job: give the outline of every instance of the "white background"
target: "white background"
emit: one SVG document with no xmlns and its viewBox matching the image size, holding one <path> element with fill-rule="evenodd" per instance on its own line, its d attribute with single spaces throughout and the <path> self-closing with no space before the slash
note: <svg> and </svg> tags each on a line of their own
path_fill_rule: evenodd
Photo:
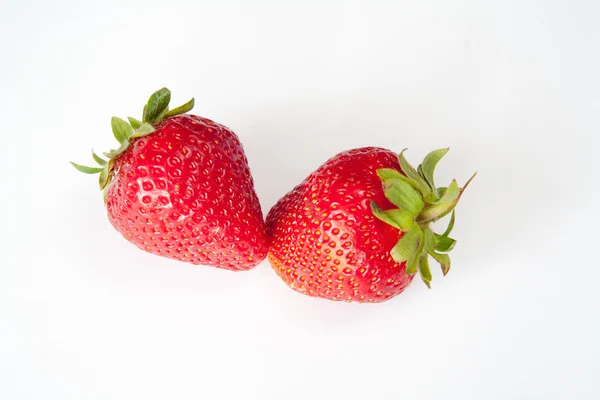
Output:
<svg viewBox="0 0 600 400">
<path fill-rule="evenodd" d="M 172 2 L 106 0 L 97 2 L 4 0 L 0 10 L 1 215 L 0 292 L 0 399 L 600 399 L 598 216 L 598 153 L 600 121 L 600 5 L 597 1 L 332 1 Z M 440 182 L 465 181 L 476 169 L 479 173 L 458 207 L 452 272 L 444 279 L 436 269 L 431 291 L 417 279 L 404 294 L 380 305 L 336 303 L 305 297 L 288 289 L 265 262 L 247 274 L 191 266 L 146 254 L 127 243 L 108 223 L 95 179 L 76 172 L 66 161 L 89 162 L 92 147 L 102 152 L 114 146 L 109 117 L 138 115 L 149 94 L 164 85 L 172 90 L 174 104 L 196 97 L 196 113 L 232 127 L 244 143 L 265 214 L 278 199 L 330 156 L 345 149 L 372 144 L 398 150 L 408 146 L 407 158 L 416 163 L 432 148 L 451 147 L 436 176 Z"/>
</svg>

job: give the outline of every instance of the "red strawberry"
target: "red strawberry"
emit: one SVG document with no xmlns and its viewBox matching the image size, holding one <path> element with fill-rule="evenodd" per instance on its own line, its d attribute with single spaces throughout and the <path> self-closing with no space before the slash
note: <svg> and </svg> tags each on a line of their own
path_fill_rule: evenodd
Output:
<svg viewBox="0 0 600 400">
<path fill-rule="evenodd" d="M 232 270 L 249 270 L 265 258 L 267 251 L 267 239 L 261 210 L 245 154 L 237 136 L 226 127 L 205 118 L 183 114 L 192 109 L 194 100 L 168 112 L 170 92 L 164 87 L 152 95 L 144 109 L 142 122 L 129 117 L 130 124 L 116 117 L 112 119 L 113 132 L 120 145 L 119 149 L 106 153 L 107 161 L 93 154 L 101 168 L 91 168 L 72 163 L 79 170 L 86 173 L 100 173 L 100 187 L 105 190 L 105 200 L 110 222 L 125 238 L 140 248 L 151 253 L 195 264 L 209 265 Z"/>
<path fill-rule="evenodd" d="M 284 197 L 272 208 L 267 217 L 267 232 L 271 238 L 268 258 L 275 271 L 291 288 L 308 295 L 327 299 L 364 302 L 382 302 L 401 293 L 411 282 L 418 268 L 423 281 L 429 286 L 431 275 L 428 264 L 428 254 L 441 263 L 444 274 L 448 272 L 450 260 L 447 254 L 456 242 L 448 236 L 454 222 L 454 213 L 447 231 L 440 236 L 429 229 L 429 223 L 446 215 L 453 210 L 463 191 L 454 180 L 447 188 L 436 188 L 433 183 L 433 169 L 448 149 L 436 150 L 429 154 L 416 171 L 411 167 L 402 154 L 398 155 L 386 149 L 367 147 L 343 152 L 330 159 Z"/>
</svg>

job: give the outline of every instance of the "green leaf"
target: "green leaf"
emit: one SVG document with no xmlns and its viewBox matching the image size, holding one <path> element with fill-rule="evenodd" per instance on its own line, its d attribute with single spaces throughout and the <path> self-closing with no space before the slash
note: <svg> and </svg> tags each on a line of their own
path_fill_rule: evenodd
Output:
<svg viewBox="0 0 600 400">
<path fill-rule="evenodd" d="M 375 217 L 388 224 L 396 228 L 396 229 L 400 229 L 400 226 L 383 210 L 372 200 L 370 202 L 371 210 Z"/>
<path fill-rule="evenodd" d="M 441 254 L 434 251 L 428 253 L 440 264 L 444 275 L 446 275 L 449 271 L 451 265 L 450 258 L 447 254 Z"/>
<path fill-rule="evenodd" d="M 155 131 L 155 128 L 151 125 L 147 123 L 142 123 L 142 124 L 130 137 L 130 139 L 133 139 L 146 136 Z"/>
<path fill-rule="evenodd" d="M 420 177 L 427 182 L 425 178 L 425 176 L 422 169 L 422 165 L 420 163 L 417 168 L 417 171 Z"/>
<path fill-rule="evenodd" d="M 93 167 L 89 167 L 85 166 L 72 162 L 69 163 L 79 171 L 88 174 L 94 174 L 99 173 L 105 169 L 103 168 Z"/>
<path fill-rule="evenodd" d="M 381 179 L 381 180 L 392 179 L 392 178 L 399 179 L 405 178 L 406 179 L 407 178 L 398 171 L 390 168 L 380 168 L 382 169 L 377 169 L 376 172 Z"/>
<path fill-rule="evenodd" d="M 428 258 L 429 257 L 427 253 L 423 253 L 420 257 L 419 262 L 419 272 L 421 277 L 423 281 L 427 286 L 429 288 L 431 288 L 430 282 L 431 284 L 432 277 L 429 265 Z"/>
<path fill-rule="evenodd" d="M 139 129 L 142 123 L 142 122 L 132 117 L 127 117 L 131 126 L 136 130 Z"/>
<path fill-rule="evenodd" d="M 442 197 L 432 205 L 425 208 L 418 217 L 419 222 L 424 223 L 438 220 L 452 211 L 456 205 L 460 196 L 461 192 L 455 180 L 453 180 L 449 187 L 444 191 Z"/>
<path fill-rule="evenodd" d="M 422 231 L 418 228 L 405 233 L 402 237 L 392 249 L 391 254 L 394 260 L 400 262 L 407 261 L 412 258 L 418 249 L 422 241 Z"/>
<path fill-rule="evenodd" d="M 399 155 L 399 162 L 402 170 L 408 178 L 416 182 L 418 188 L 425 197 L 429 195 L 431 190 L 429 186 L 414 168 L 410 165 L 406 159 L 403 154 L 407 149 L 404 149 Z"/>
<path fill-rule="evenodd" d="M 110 158 L 107 163 L 107 164 L 106 168 L 102 171 L 100 175 L 99 180 L 100 189 L 103 189 L 103 193 L 105 204 L 106 202 L 106 190 L 107 186 L 110 182 L 112 177 L 112 173 L 115 161 L 115 159 L 114 158 Z"/>
<path fill-rule="evenodd" d="M 434 251 L 436 247 L 436 240 L 435 235 L 431 229 L 427 228 L 424 229 L 424 235 L 423 233 L 424 239 L 425 249 L 427 252 Z"/>
<path fill-rule="evenodd" d="M 393 209 L 385 211 L 387 216 L 394 220 L 399 227 L 399 229 L 406 232 L 412 229 L 415 223 L 415 217 L 409 213 L 403 210 L 397 209 Z"/>
<path fill-rule="evenodd" d="M 392 249 L 390 253 L 393 259 L 397 262 L 401 262 L 406 261 L 406 273 L 410 275 L 416 272 L 416 263 L 423 250 L 424 240 L 423 242 L 422 231 L 416 225 L 414 230 L 406 232 L 403 236 Z"/>
<path fill-rule="evenodd" d="M 371 200 L 371 208 L 372 212 L 377 218 L 386 223 L 398 229 L 406 232 L 411 229 L 414 225 L 414 216 L 411 215 L 403 211 L 398 209 L 394 209 L 385 211 L 380 208 L 375 202 Z"/>
<path fill-rule="evenodd" d="M 166 112 L 163 117 L 165 118 L 183 114 L 193 109 L 195 103 L 195 99 L 193 97 L 192 99 L 183 105 Z"/>
<path fill-rule="evenodd" d="M 416 273 L 417 269 L 418 259 L 419 261 L 420 256 L 423 252 L 424 246 L 424 241 L 422 238 L 416 251 L 413 258 L 407 261 L 405 273 L 409 275 Z"/>
<path fill-rule="evenodd" d="M 125 142 L 133 132 L 132 126 L 122 119 L 117 117 L 112 117 L 111 123 L 113 134 L 117 141 L 121 143 Z"/>
<path fill-rule="evenodd" d="M 436 204 L 448 203 L 452 202 L 458 198 L 460 194 L 460 189 L 456 180 L 453 180 L 446 190 L 444 192 L 442 196 L 438 201 L 433 204 Z"/>
<path fill-rule="evenodd" d="M 403 180 L 393 178 L 391 179 L 387 179 L 383 181 L 383 187 L 385 196 L 395 205 L 407 213 L 413 216 L 417 216 L 423 207 L 424 205 L 421 195 L 411 186 Z"/>
<path fill-rule="evenodd" d="M 451 232 L 454 226 L 455 220 L 455 210 L 453 210 L 451 216 L 448 226 L 442 236 L 448 236 Z"/>
<path fill-rule="evenodd" d="M 454 247 L 456 243 L 456 240 L 446 236 L 439 235 L 435 234 L 437 246 L 436 244 L 436 250 L 440 252 L 447 252 L 451 251 Z"/>
<path fill-rule="evenodd" d="M 99 181 L 100 189 L 104 189 L 107 186 L 109 174 L 107 167 L 105 170 L 104 168 L 100 174 L 99 179 Z"/>
<path fill-rule="evenodd" d="M 440 160 L 450 149 L 447 148 L 435 150 L 431 152 L 424 158 L 423 162 L 420 167 L 424 178 L 434 192 L 435 192 L 434 175 L 434 171 L 437 164 Z"/>
<path fill-rule="evenodd" d="M 376 171 L 378 175 L 382 181 L 388 179 L 398 179 L 403 181 L 407 183 L 416 189 L 420 191 L 418 184 L 413 180 L 408 178 L 399 172 L 393 169 L 387 168 L 383 168 Z"/>
<path fill-rule="evenodd" d="M 114 149 L 107 152 L 103 153 L 106 157 L 111 158 L 115 158 L 125 151 L 129 146 L 129 142 L 125 140 L 118 149 Z"/>
<path fill-rule="evenodd" d="M 453 209 L 451 216 L 448 226 L 443 234 L 434 234 L 436 243 L 435 250 L 442 252 L 448 252 L 452 250 L 456 244 L 456 240 L 449 237 L 454 225 L 455 221 L 455 212 Z"/>
<path fill-rule="evenodd" d="M 425 223 L 435 221 L 442 218 L 448 214 L 453 210 L 457 203 L 457 201 L 452 201 L 454 202 L 446 203 L 436 204 L 432 206 L 426 207 L 420 214 L 416 220 L 420 223 Z"/>
<path fill-rule="evenodd" d="M 465 191 L 468 186 L 475 177 L 477 174 L 477 172 L 475 172 L 469 179 L 462 188 L 461 190 L 461 194 Z"/>
<path fill-rule="evenodd" d="M 445 216 L 452 211 L 458 202 L 462 194 L 477 173 L 475 173 L 467 182 L 461 190 L 455 180 L 453 180 L 449 187 L 441 191 L 443 194 L 439 200 L 431 206 L 426 207 L 421 213 L 418 218 L 418 222 L 423 223 L 435 221 Z"/>
<path fill-rule="evenodd" d="M 171 93 L 168 89 L 163 87 L 151 95 L 146 106 L 144 107 L 143 120 L 141 121 L 151 124 L 151 125 L 157 122 L 163 114 L 167 111 L 170 100 Z"/>
<path fill-rule="evenodd" d="M 107 163 L 107 161 L 98 156 L 92 149 L 92 154 L 93 158 L 96 162 L 98 164 L 101 166 L 105 166 Z"/>
</svg>

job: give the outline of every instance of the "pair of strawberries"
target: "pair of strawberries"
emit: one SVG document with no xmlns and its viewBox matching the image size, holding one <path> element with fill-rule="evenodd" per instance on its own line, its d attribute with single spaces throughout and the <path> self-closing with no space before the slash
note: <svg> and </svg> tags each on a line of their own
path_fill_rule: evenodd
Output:
<svg viewBox="0 0 600 400">
<path fill-rule="evenodd" d="M 110 222 L 126 239 L 145 251 L 177 260 L 238 271 L 250 270 L 267 257 L 276 273 L 292 288 L 307 295 L 334 300 L 365 302 L 382 302 L 400 293 L 411 283 L 417 272 L 429 287 L 431 279 L 429 255 L 440 264 L 445 275 L 451 266 L 448 254 L 456 242 L 449 235 L 454 223 L 454 208 L 468 183 L 461 189 L 455 180 L 447 187 L 436 188 L 433 179 L 434 168 L 448 149 L 432 151 L 415 170 L 404 157 L 386 149 L 369 147 L 345 151 L 333 157 L 277 202 L 264 221 L 245 154 L 238 138 L 230 129 L 211 120 L 186 113 L 193 108 L 194 100 L 170 110 L 170 90 L 163 88 L 152 95 L 144 108 L 142 120 L 112 118 L 112 129 L 120 147 L 104 154 L 107 159 L 92 154 L 99 167 L 88 167 L 72 163 L 79 171 L 90 174 L 99 173 L 99 184 L 104 196 Z M 443 234 L 434 233 L 428 225 L 450 213 L 453 213 L 448 228 Z"/>
</svg>

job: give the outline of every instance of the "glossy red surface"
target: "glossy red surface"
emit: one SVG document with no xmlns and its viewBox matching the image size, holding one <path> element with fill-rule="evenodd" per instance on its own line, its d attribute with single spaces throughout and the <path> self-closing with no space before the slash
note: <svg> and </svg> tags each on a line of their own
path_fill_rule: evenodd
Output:
<svg viewBox="0 0 600 400">
<path fill-rule="evenodd" d="M 373 217 L 370 206 L 371 199 L 384 209 L 395 208 L 384 196 L 381 181 L 375 171 L 380 168 L 391 168 L 401 171 L 396 153 L 380 148 L 368 147 L 343 152 L 330 159 L 278 202 L 267 215 L 267 231 L 271 238 L 268 258 L 275 271 L 291 288 L 308 295 L 334 300 L 366 302 L 381 302 L 399 294 L 409 285 L 415 275 L 405 275 L 405 263 L 397 263 L 390 257 L 390 251 L 403 233 Z"/>
<path fill-rule="evenodd" d="M 140 248 L 151 253 L 195 264 L 209 265 L 232 270 L 244 270 L 255 267 L 267 254 L 267 242 L 261 208 L 253 186 L 253 181 L 243 149 L 236 135 L 228 128 L 207 119 L 191 115 L 180 115 L 162 122 L 151 135 L 137 139 L 115 162 L 115 175 L 107 190 L 107 212 L 112 225 L 128 240 Z"/>
</svg>

